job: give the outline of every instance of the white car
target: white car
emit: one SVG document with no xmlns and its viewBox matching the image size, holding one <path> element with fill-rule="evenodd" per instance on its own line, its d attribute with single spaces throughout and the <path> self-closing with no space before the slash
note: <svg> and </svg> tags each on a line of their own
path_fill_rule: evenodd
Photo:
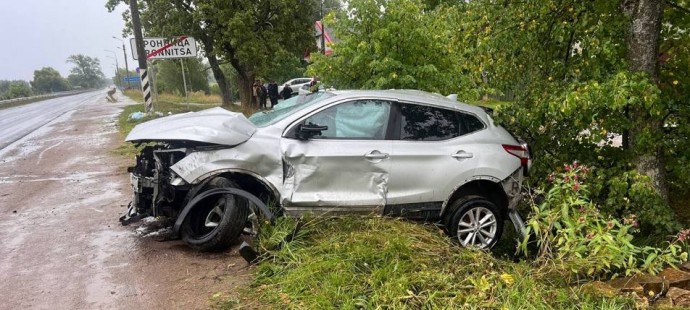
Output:
<svg viewBox="0 0 690 310">
<path fill-rule="evenodd" d="M 278 85 L 278 92 L 281 93 L 283 89 L 285 84 L 289 84 L 292 90 L 293 95 L 294 94 L 298 94 L 298 90 L 304 85 L 308 85 L 312 82 L 312 78 L 302 77 L 304 78 L 298 78 L 292 79 Z"/>
<path fill-rule="evenodd" d="M 491 248 L 501 236 L 505 220 L 509 218 L 520 231 L 524 225 L 515 208 L 521 196 L 521 184 L 531 164 L 528 147 L 495 123 L 484 110 L 434 94 L 410 90 L 387 90 L 383 91 L 327 91 L 293 97 L 278 104 L 275 109 L 255 114 L 248 119 L 241 114 L 217 108 L 165 117 L 137 125 L 125 139 L 135 144 L 148 143 L 137 158 L 135 166 L 130 168 L 134 199 L 124 221 L 136 216 L 165 216 L 176 219 L 173 231 L 191 246 L 201 250 L 220 250 L 228 248 L 242 233 L 256 234 L 259 215 L 273 219 L 273 212 L 266 207 L 271 201 L 283 214 L 297 216 L 305 214 L 369 214 L 399 217 L 436 223 L 444 227 L 450 237 L 463 246 Z"/>
</svg>

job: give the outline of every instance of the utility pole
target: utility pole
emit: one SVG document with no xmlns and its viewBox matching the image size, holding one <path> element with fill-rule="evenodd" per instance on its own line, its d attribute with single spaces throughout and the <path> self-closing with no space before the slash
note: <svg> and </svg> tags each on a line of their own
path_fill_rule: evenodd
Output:
<svg viewBox="0 0 690 310">
<path fill-rule="evenodd" d="M 124 40 L 122 40 L 114 36 L 113 37 L 113 38 L 121 41 L 122 43 L 122 48 L 124 56 L 125 65 L 127 81 L 127 86 L 130 87 L 131 87 L 129 79 L 129 74 L 128 63 L 125 45 Z"/>
<path fill-rule="evenodd" d="M 153 111 L 150 84 L 148 80 L 147 63 L 143 37 L 139 15 L 137 0 L 130 0 L 130 10 L 138 57 L 139 71 L 145 107 L 145 111 L 149 113 Z"/>
<path fill-rule="evenodd" d="M 324 55 L 326 54 L 325 37 L 324 25 L 323 18 L 324 18 L 323 11 L 323 4 L 324 0 L 321 0 L 320 3 L 320 12 L 321 18 L 320 22 L 321 34 L 321 40 L 322 54 Z"/>
</svg>

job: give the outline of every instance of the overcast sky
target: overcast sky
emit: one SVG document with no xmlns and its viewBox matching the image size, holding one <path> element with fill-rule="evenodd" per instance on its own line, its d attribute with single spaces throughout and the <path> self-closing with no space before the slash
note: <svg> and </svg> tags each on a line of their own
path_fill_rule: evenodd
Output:
<svg viewBox="0 0 690 310">
<path fill-rule="evenodd" d="M 113 76 L 115 71 L 114 54 L 105 49 L 114 51 L 120 67 L 124 67 L 122 48 L 122 43 L 112 37 L 120 38 L 124 24 L 121 14 L 126 8 L 122 3 L 115 12 L 109 14 L 105 6 L 106 0 L 0 0 L 0 32 L 3 37 L 3 45 L 0 49 L 0 80 L 33 80 L 33 71 L 45 67 L 54 67 L 66 78 L 72 65 L 66 63 L 66 58 L 73 54 L 82 54 L 100 59 L 102 70 L 107 77 Z M 127 38 L 125 44 L 127 51 L 130 71 L 137 67 L 135 61 L 131 59 L 131 49 Z"/>
</svg>

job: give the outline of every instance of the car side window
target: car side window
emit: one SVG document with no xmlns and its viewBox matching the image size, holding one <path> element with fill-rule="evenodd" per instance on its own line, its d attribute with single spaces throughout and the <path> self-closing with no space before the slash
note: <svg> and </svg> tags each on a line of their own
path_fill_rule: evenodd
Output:
<svg viewBox="0 0 690 310">
<path fill-rule="evenodd" d="M 327 130 L 321 132 L 321 136 L 315 136 L 314 139 L 347 139 L 380 140 L 385 139 L 389 121 L 391 106 L 390 102 L 379 100 L 358 100 L 341 103 L 326 109 L 311 116 L 305 120 L 305 125 L 310 123 L 322 126 L 328 126 Z"/>
<path fill-rule="evenodd" d="M 472 115 L 466 114 L 462 114 L 462 119 L 465 125 L 467 131 L 464 134 L 470 133 L 481 130 L 485 128 L 485 124 L 482 122 L 476 117 Z"/>
<path fill-rule="evenodd" d="M 427 106 L 410 104 L 402 104 L 400 108 L 401 115 L 400 132 L 400 140 L 425 141 L 437 141 L 451 139 L 459 136 L 465 133 L 460 123 L 461 118 L 458 112 L 450 110 Z"/>
</svg>

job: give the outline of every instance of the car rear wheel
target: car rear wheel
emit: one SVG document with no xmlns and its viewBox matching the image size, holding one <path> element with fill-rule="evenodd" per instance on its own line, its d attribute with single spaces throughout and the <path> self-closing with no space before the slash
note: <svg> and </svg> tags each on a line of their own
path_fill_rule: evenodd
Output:
<svg viewBox="0 0 690 310">
<path fill-rule="evenodd" d="M 480 196 L 466 196 L 454 202 L 451 208 L 446 222 L 448 235 L 456 242 L 465 247 L 484 249 L 491 249 L 501 237 L 503 230 L 503 218 L 496 205 Z"/>
<path fill-rule="evenodd" d="M 221 251 L 230 247 L 238 238 L 244 229 L 250 213 L 250 209 L 245 199 L 235 197 L 234 195 L 226 194 L 210 196 L 206 199 L 195 206 L 184 220 L 181 229 L 181 234 L 183 241 L 193 248 L 202 251 Z M 203 192 L 213 189 L 230 187 L 237 188 L 237 184 L 225 178 L 217 177 L 210 181 L 204 188 Z"/>
</svg>

